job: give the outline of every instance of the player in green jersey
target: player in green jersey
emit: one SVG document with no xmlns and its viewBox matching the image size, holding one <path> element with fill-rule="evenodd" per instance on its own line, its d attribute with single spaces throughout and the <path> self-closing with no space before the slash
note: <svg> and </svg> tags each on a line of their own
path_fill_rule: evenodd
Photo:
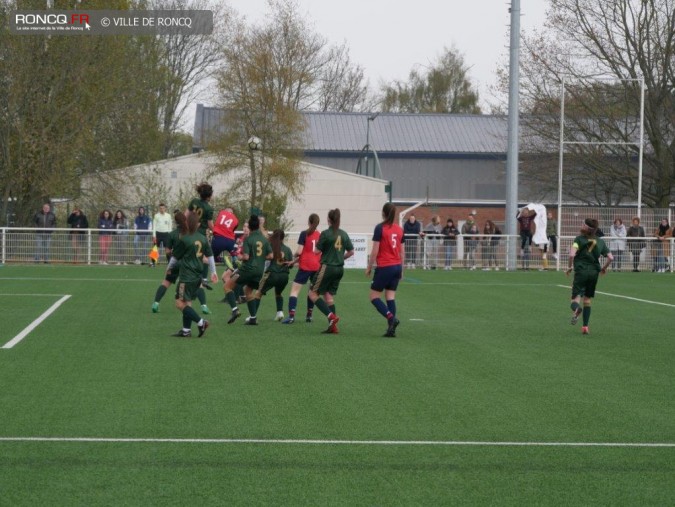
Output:
<svg viewBox="0 0 675 507">
<path fill-rule="evenodd" d="M 258 289 L 266 267 L 266 263 L 272 259 L 272 250 L 268 240 L 259 230 L 259 220 L 257 215 L 251 215 L 248 222 L 250 232 L 243 244 L 240 258 L 242 262 L 239 268 L 234 271 L 225 282 L 224 290 L 226 299 L 232 310 L 228 324 L 233 323 L 241 314 L 237 306 L 234 290 L 237 285 L 243 286 L 250 317 L 246 322 L 247 325 L 256 325 L 257 302 L 253 292 Z"/>
<path fill-rule="evenodd" d="M 347 233 L 340 228 L 340 210 L 337 208 L 329 211 L 328 216 L 329 229 L 322 231 L 315 249 L 321 252 L 321 267 L 312 277 L 312 284 L 310 288 L 309 297 L 320 311 L 328 318 L 329 326 L 323 333 L 338 334 L 337 324 L 340 319 L 335 312 L 334 296 L 337 292 L 340 281 L 344 273 L 344 260 L 354 255 L 354 247 Z"/>
<path fill-rule="evenodd" d="M 255 296 L 258 301 L 257 305 L 259 307 L 262 296 L 266 294 L 269 290 L 274 289 L 276 307 L 277 311 L 275 320 L 280 321 L 284 319 L 283 308 L 283 291 L 287 285 L 289 280 L 289 271 L 294 261 L 293 253 L 283 242 L 285 235 L 284 230 L 278 229 L 273 231 L 270 237 L 270 243 L 272 250 L 273 257 L 270 266 L 264 273 Z"/>
<path fill-rule="evenodd" d="M 179 240 L 172 250 L 172 257 L 168 266 L 167 271 L 171 269 L 180 261 L 179 278 L 176 289 L 176 306 L 183 316 L 183 327 L 173 336 L 186 337 L 191 337 L 191 322 L 197 322 L 199 331 L 198 337 L 201 337 L 209 326 L 209 322 L 199 317 L 192 307 L 191 304 L 202 284 L 202 275 L 203 257 L 206 256 L 211 273 L 211 280 L 215 283 L 218 279 L 212 250 L 209 243 L 203 235 L 197 231 L 199 223 L 197 214 L 191 214 L 186 217 L 183 213 L 177 213 L 176 219 L 180 232 Z"/>
<path fill-rule="evenodd" d="M 195 213 L 199 218 L 199 227 L 198 231 L 206 237 L 209 242 L 210 242 L 214 224 L 214 211 L 209 202 L 213 194 L 213 187 L 209 184 L 204 182 L 199 184 L 196 188 L 199 198 L 193 198 L 190 202 L 187 209 L 189 213 Z M 207 273 L 208 275 L 208 266 L 204 266 L 202 272 L 203 284 L 206 289 L 211 290 L 211 288 L 208 284 Z"/>
<path fill-rule="evenodd" d="M 587 218 L 581 226 L 581 234 L 575 238 L 569 253 L 567 276 L 574 270 L 574 276 L 572 288 L 571 308 L 573 312 L 571 322 L 573 326 L 578 320 L 579 316 L 583 314 L 582 334 L 586 335 L 590 333 L 588 328 L 591 312 L 591 303 L 594 296 L 599 275 L 606 274 L 607 267 L 611 264 L 613 257 L 603 239 L 596 237 L 599 223 L 596 219 Z M 599 261 L 601 256 L 605 256 L 605 264 L 601 267 Z M 583 310 L 580 305 L 580 301 L 583 296 Z"/>
<path fill-rule="evenodd" d="M 154 301 L 152 305 L 152 313 L 159 313 L 160 302 L 170 286 L 178 281 L 180 264 L 179 262 L 171 270 L 167 270 L 163 281 L 157 288 Z M 179 240 L 180 229 L 176 228 L 169 233 L 164 245 L 168 259 L 170 260 L 173 246 L 177 244 Z M 202 313 L 207 314 L 211 314 L 206 302 L 205 290 L 201 286 L 197 293 L 197 297 L 200 303 Z M 176 215 L 180 211 L 174 210 L 174 220 Z"/>
</svg>

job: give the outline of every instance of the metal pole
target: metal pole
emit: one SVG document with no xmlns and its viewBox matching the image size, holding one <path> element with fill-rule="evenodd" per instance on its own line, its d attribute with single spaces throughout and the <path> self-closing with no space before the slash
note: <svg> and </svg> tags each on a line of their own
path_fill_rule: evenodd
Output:
<svg viewBox="0 0 675 507">
<path fill-rule="evenodd" d="M 563 196 L 562 192 L 563 178 L 564 139 L 564 124 L 565 102 L 565 81 L 563 76 L 561 83 L 561 96 L 560 117 L 559 150 L 559 163 L 558 186 L 558 201 L 557 224 L 557 230 L 558 244 L 560 248 L 561 242 L 562 218 L 562 200 Z M 556 269 L 560 269 L 560 263 L 561 255 L 558 255 L 558 258 L 556 262 Z"/>
<path fill-rule="evenodd" d="M 641 90 L 640 111 L 640 126 L 639 130 L 640 134 L 639 143 L 639 151 L 638 170 L 639 174 L 637 204 L 637 217 L 641 219 L 642 195 L 643 162 L 644 127 L 644 104 L 645 86 L 644 77 L 640 81 Z"/>
<path fill-rule="evenodd" d="M 520 0 L 512 0 L 510 11 L 511 17 L 510 40 L 509 82 L 508 119 L 508 137 L 506 173 L 507 182 L 506 195 L 505 226 L 508 239 L 506 270 L 515 270 L 517 263 L 516 240 L 516 219 L 518 204 L 518 162 L 519 102 L 519 56 L 520 34 Z"/>
</svg>

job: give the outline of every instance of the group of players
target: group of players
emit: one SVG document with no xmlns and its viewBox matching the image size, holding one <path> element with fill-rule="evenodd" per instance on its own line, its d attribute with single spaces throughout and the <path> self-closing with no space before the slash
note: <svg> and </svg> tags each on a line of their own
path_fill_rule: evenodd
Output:
<svg viewBox="0 0 675 507">
<path fill-rule="evenodd" d="M 312 322 L 313 307 L 318 308 L 327 318 L 328 326 L 322 333 L 337 334 L 340 318 L 336 313 L 334 298 L 344 273 L 344 261 L 355 253 L 349 234 L 340 228 L 340 209 L 328 211 L 328 228 L 319 234 L 320 217 L 314 213 L 309 216 L 307 229 L 301 232 L 295 254 L 283 243 L 285 231 L 278 229 L 269 234 L 264 228 L 264 218 L 252 214 L 243 228 L 243 235 L 236 240 L 235 232 L 239 223 L 232 210 L 226 207 L 213 221 L 214 212 L 209 202 L 214 192 L 210 184 L 202 183 L 196 188 L 199 196 L 190 202 L 185 212 L 175 210 L 174 217 L 177 225 L 165 246 L 169 260 L 165 278 L 157 290 L 151 311 L 158 312 L 160 301 L 172 283 L 176 283 L 176 308 L 182 313 L 182 328 L 172 336 L 192 337 L 192 323 L 197 324 L 199 338 L 203 336 L 210 324 L 192 308 L 192 301 L 199 300 L 203 314 L 211 313 L 206 305 L 204 288 L 211 289 L 210 284 L 218 281 L 215 259 L 222 254 L 226 270 L 222 275 L 225 297 L 231 311 L 228 324 L 234 323 L 242 314 L 238 305 L 245 301 L 249 315 L 245 320 L 244 325 L 257 325 L 257 315 L 262 296 L 274 289 L 277 312 L 275 319 L 283 324 L 294 324 L 298 298 L 303 285 L 310 283 L 305 321 Z M 396 316 L 395 294 L 403 273 L 404 246 L 402 228 L 395 222 L 396 206 L 387 202 L 382 211 L 383 221 L 374 228 L 373 245 L 366 271 L 368 277 L 375 268 L 370 294 L 371 303 L 387 321 L 386 337 L 395 337 L 399 320 Z M 298 268 L 290 293 L 287 319 L 283 313 L 283 291 L 288 284 L 290 269 L 296 264 Z M 212 235 L 211 243 L 206 238 Z M 380 299 L 384 291 L 385 300 Z"/>
</svg>

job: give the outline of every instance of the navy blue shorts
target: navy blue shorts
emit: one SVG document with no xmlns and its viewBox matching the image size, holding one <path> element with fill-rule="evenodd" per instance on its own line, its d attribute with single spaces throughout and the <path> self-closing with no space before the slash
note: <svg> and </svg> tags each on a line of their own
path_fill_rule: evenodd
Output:
<svg viewBox="0 0 675 507">
<path fill-rule="evenodd" d="M 375 268 L 375 271 L 371 285 L 371 289 L 378 292 L 382 292 L 384 290 L 391 290 L 395 291 L 402 276 L 402 265 L 397 265 Z"/>
<path fill-rule="evenodd" d="M 312 276 L 316 271 L 307 271 L 299 269 L 295 276 L 294 283 L 296 283 L 302 285 L 306 284 L 307 282 Z"/>
<path fill-rule="evenodd" d="M 236 248 L 235 240 L 233 239 L 226 238 L 222 236 L 214 236 L 212 240 L 211 245 L 213 251 L 214 257 L 218 257 L 222 252 L 226 251 L 232 253 Z"/>
</svg>

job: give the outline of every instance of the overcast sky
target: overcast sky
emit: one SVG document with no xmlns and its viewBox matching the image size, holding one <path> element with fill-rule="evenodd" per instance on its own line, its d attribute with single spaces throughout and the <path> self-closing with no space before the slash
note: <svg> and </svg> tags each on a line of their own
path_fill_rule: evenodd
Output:
<svg viewBox="0 0 675 507">
<path fill-rule="evenodd" d="M 510 13 L 511 0 L 297 0 L 302 13 L 315 24 L 315 29 L 337 45 L 346 40 L 353 61 L 363 67 L 372 87 L 377 88 L 380 83 L 396 79 L 405 80 L 414 65 L 429 65 L 445 47 L 454 47 L 464 54 L 466 63 L 471 67 L 470 78 L 478 87 L 482 99 L 488 98 L 488 87 L 494 84 L 495 70 L 500 61 L 508 61 Z M 548 0 L 520 0 L 521 30 L 543 26 Z M 268 12 L 266 0 L 229 0 L 230 5 L 250 20 L 259 20 Z"/>
</svg>

